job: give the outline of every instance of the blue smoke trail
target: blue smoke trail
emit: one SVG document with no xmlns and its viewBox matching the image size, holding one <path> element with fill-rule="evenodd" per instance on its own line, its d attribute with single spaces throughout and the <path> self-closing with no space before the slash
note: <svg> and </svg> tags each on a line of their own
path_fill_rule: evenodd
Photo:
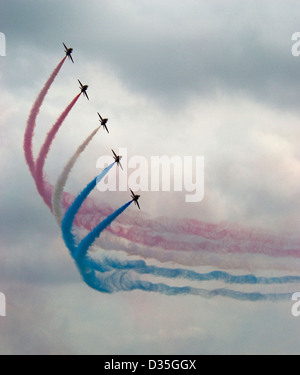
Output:
<svg viewBox="0 0 300 375">
<path fill-rule="evenodd" d="M 76 215 L 85 200 L 98 183 L 103 179 L 113 166 L 116 162 L 113 162 L 106 168 L 86 186 L 86 187 L 77 197 L 67 211 L 62 221 L 61 226 L 64 241 L 71 253 L 72 257 L 76 249 L 76 243 L 75 238 L 72 231 L 72 226 Z"/>
<path fill-rule="evenodd" d="M 291 300 L 292 293 L 270 293 L 264 294 L 257 292 L 249 292 L 247 293 L 223 288 L 211 290 L 207 290 L 201 289 L 191 288 L 191 294 L 195 295 L 199 295 L 206 298 L 212 298 L 218 296 L 220 296 L 243 301 L 250 301 L 254 302 L 259 301 L 271 301 L 275 302 L 276 301 Z"/>
<path fill-rule="evenodd" d="M 211 298 L 220 296 L 237 300 L 248 301 L 274 301 L 291 300 L 292 293 L 270 293 L 264 294 L 257 292 L 248 292 L 248 293 L 222 288 L 210 290 L 186 286 L 184 287 L 173 287 L 166 284 L 160 283 L 155 284 L 147 281 L 132 279 L 130 271 L 122 270 L 113 270 L 110 272 L 99 272 L 82 261 L 79 267 L 82 276 L 87 285 L 96 290 L 105 293 L 110 293 L 122 291 L 127 291 L 140 290 L 150 292 L 158 292 L 169 296 L 184 295 L 196 295 L 205 298 Z"/>
<path fill-rule="evenodd" d="M 76 259 L 85 257 L 89 248 L 100 235 L 102 231 L 108 227 L 119 215 L 123 213 L 126 209 L 132 202 L 133 201 L 129 201 L 129 202 L 125 204 L 120 208 L 110 215 L 105 219 L 97 226 L 81 241 L 76 250 L 75 259 L 76 257 Z"/>
<path fill-rule="evenodd" d="M 99 262 L 93 259 L 89 259 L 90 265 L 100 272 L 107 272 L 113 269 L 124 270 L 128 271 L 132 270 L 140 274 L 150 274 L 156 276 L 171 278 L 182 278 L 194 281 L 222 281 L 229 284 L 246 284 L 251 285 L 262 284 L 266 285 L 275 284 L 300 283 L 300 276 L 265 277 L 258 277 L 252 274 L 244 275 L 232 275 L 223 271 L 214 271 L 207 273 L 197 273 L 199 272 L 183 269 L 173 269 L 147 265 L 145 261 L 141 260 L 133 261 L 122 261 L 115 259 L 105 257 Z"/>
<path fill-rule="evenodd" d="M 115 163 L 114 162 L 102 171 L 97 177 L 93 179 L 77 197 L 66 213 L 62 223 L 62 230 L 63 238 L 73 257 L 80 273 L 83 279 L 87 285 L 96 290 L 105 293 L 111 293 L 119 291 L 124 291 L 141 290 L 151 292 L 157 292 L 169 295 L 198 295 L 206 298 L 210 298 L 220 296 L 238 300 L 251 301 L 264 301 L 269 300 L 273 301 L 286 300 L 291 298 L 292 293 L 274 293 L 264 294 L 257 292 L 248 293 L 222 288 L 209 290 L 187 286 L 183 287 L 170 286 L 162 283 L 156 283 L 132 278 L 132 271 L 139 274 L 148 274 L 170 278 L 184 278 L 193 281 L 203 281 L 220 280 L 227 283 L 246 284 L 278 284 L 300 282 L 300 277 L 294 276 L 272 277 L 257 277 L 254 275 L 232 275 L 226 272 L 220 271 L 215 271 L 203 274 L 194 271 L 182 269 L 172 269 L 153 266 L 148 266 L 143 260 L 133 261 L 120 261 L 116 259 L 105 258 L 100 261 L 94 260 L 88 257 L 88 250 L 104 229 L 108 226 L 122 213 L 128 208 L 132 201 L 125 204 L 110 215 L 100 223 L 77 245 L 72 230 L 73 223 L 76 215 L 85 200 L 96 185 L 109 171 Z"/>
</svg>

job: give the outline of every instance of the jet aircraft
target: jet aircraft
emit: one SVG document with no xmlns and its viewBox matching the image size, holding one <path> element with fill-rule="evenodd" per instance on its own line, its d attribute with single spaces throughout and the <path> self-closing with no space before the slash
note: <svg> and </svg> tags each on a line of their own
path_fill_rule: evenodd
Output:
<svg viewBox="0 0 300 375">
<path fill-rule="evenodd" d="M 138 206 L 139 210 L 140 208 L 138 201 L 139 197 L 140 199 L 140 195 L 134 194 L 134 193 L 130 188 L 132 201 L 134 201 L 134 203 Z"/>
<path fill-rule="evenodd" d="M 114 157 L 116 163 L 118 163 L 116 164 L 120 166 L 122 170 L 123 170 L 122 166 L 120 162 L 120 161 L 122 157 L 122 156 L 115 155 L 117 154 L 113 151 L 115 150 L 112 150 Z"/>
<path fill-rule="evenodd" d="M 109 131 L 106 124 L 107 124 L 108 120 L 107 118 L 102 118 L 100 114 L 99 113 L 98 111 L 98 115 L 100 119 L 101 126 L 103 126 L 105 128 L 108 133 L 109 133 Z"/>
<path fill-rule="evenodd" d="M 65 49 L 66 57 L 67 55 L 69 59 L 74 63 L 74 61 L 71 54 L 72 54 L 73 50 L 73 48 L 68 48 L 65 44 L 64 42 L 63 45 Z"/>
<path fill-rule="evenodd" d="M 81 93 L 83 93 L 89 101 L 89 98 L 86 91 L 87 91 L 88 87 L 88 85 L 84 85 L 80 82 L 79 78 L 78 81 L 80 85 Z"/>
</svg>

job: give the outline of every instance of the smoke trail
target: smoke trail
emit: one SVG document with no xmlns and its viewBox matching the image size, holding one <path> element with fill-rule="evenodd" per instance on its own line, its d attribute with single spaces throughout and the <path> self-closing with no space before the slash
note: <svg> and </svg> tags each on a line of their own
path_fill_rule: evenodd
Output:
<svg viewBox="0 0 300 375">
<path fill-rule="evenodd" d="M 102 273 L 84 263 L 86 261 L 82 261 L 77 263 L 80 272 L 87 285 L 98 291 L 106 293 L 112 293 L 122 291 L 128 291 L 139 290 L 151 292 L 157 292 L 168 295 L 196 295 L 205 298 L 211 298 L 219 296 L 244 301 L 273 301 L 290 300 L 293 293 L 268 293 L 264 294 L 257 292 L 243 292 L 222 288 L 214 289 L 210 290 L 186 286 L 182 287 L 171 286 L 161 283 L 154 283 L 147 281 L 136 279 L 134 279 L 129 271 L 124 271 L 116 270 L 112 272 L 106 272 Z"/>
<path fill-rule="evenodd" d="M 193 271 L 178 269 L 170 269 L 152 266 L 147 266 L 145 262 L 141 261 L 129 262 L 123 262 L 106 258 L 100 262 L 93 261 L 87 257 L 87 252 L 89 248 L 104 229 L 133 202 L 130 201 L 102 222 L 83 239 L 76 249 L 74 242 L 69 247 L 84 281 L 92 288 L 102 292 L 111 293 L 116 291 L 135 290 L 154 291 L 170 295 L 187 294 L 194 294 L 209 298 L 216 296 L 221 296 L 235 299 L 253 301 L 271 300 L 274 301 L 287 299 L 291 297 L 291 293 L 271 294 L 264 294 L 256 292 L 247 293 L 225 289 L 215 289 L 210 291 L 203 289 L 188 287 L 174 287 L 164 284 L 156 284 L 146 281 L 134 280 L 129 276 L 128 269 L 140 274 L 148 274 L 166 277 L 174 279 L 179 277 L 196 281 L 202 281 L 221 280 L 228 283 L 247 284 L 279 284 L 296 282 L 300 282 L 300 277 L 289 276 L 268 278 L 264 277 L 257 277 L 254 275 L 247 275 L 235 276 L 225 272 L 215 271 L 205 274 L 201 274 Z M 81 194 L 80 201 L 72 205 L 77 207 L 69 219 L 74 220 L 74 218 L 84 200 L 96 184 L 95 178 Z M 63 235 L 64 239 L 70 237 L 71 233 L 63 233 L 68 228 L 62 224 Z M 69 228 L 73 225 L 71 221 Z M 71 205 L 69 210 L 73 210 Z"/>
<path fill-rule="evenodd" d="M 211 290 L 207 290 L 201 289 L 191 288 L 190 294 L 201 296 L 206 298 L 210 298 L 220 296 L 229 298 L 242 301 L 249 301 L 253 302 L 260 301 L 271 301 L 275 302 L 278 301 L 291 300 L 292 293 L 271 293 L 263 294 L 259 292 L 251 292 L 247 293 L 223 288 Z"/>
<path fill-rule="evenodd" d="M 220 253 L 235 254 L 261 254 L 269 257 L 286 258 L 296 257 L 300 259 L 300 241 L 299 237 L 268 232 L 264 232 L 260 230 L 242 227 L 227 223 L 212 224 L 191 219 L 159 218 L 155 219 L 151 219 L 144 215 L 138 216 L 127 213 L 119 218 L 119 225 L 115 225 L 111 232 L 117 236 L 137 244 L 151 248 L 157 247 L 169 251 L 182 251 L 198 253 L 203 251 Z M 107 212 L 113 210 L 107 205 L 91 204 L 83 210 L 77 218 L 76 225 L 90 231 L 94 223 L 92 218 L 107 215 Z"/>
<path fill-rule="evenodd" d="M 265 237 L 252 235 L 247 238 L 243 238 L 234 237 L 234 233 L 230 236 L 226 237 L 208 238 L 204 235 L 203 239 L 193 235 L 163 233 L 159 230 L 156 231 L 149 229 L 148 225 L 155 225 L 155 220 L 144 220 L 145 224 L 137 226 L 129 225 L 127 221 L 121 220 L 122 224 L 115 225 L 110 231 L 117 237 L 121 237 L 133 243 L 150 248 L 159 248 L 169 252 L 174 251 L 187 252 L 197 254 L 205 252 L 209 252 L 232 254 L 240 255 L 245 254 L 258 254 L 276 258 L 287 258 L 289 257 L 300 258 L 300 247 L 298 238 L 295 239 L 284 237 L 265 235 Z M 81 212 L 76 221 L 77 226 L 90 230 L 92 229 L 94 222 L 94 217 L 105 216 L 103 208 L 94 205 L 90 205 L 90 212 Z M 106 205 L 105 212 L 111 210 Z"/>
<path fill-rule="evenodd" d="M 289 248 L 290 240 L 287 240 L 285 244 L 288 248 L 283 248 L 282 243 L 278 244 L 273 244 L 270 242 L 261 242 L 256 240 L 250 241 L 240 240 L 232 238 L 227 238 L 219 240 L 214 240 L 200 239 L 193 237 L 188 240 L 183 236 L 167 236 L 162 234 L 150 232 L 147 228 L 135 227 L 130 227 L 120 228 L 119 234 L 130 241 L 151 247 L 158 247 L 172 251 L 176 250 L 193 252 L 202 251 L 206 251 L 224 253 L 240 254 L 245 253 L 266 255 L 276 257 L 300 257 L 300 248 Z"/>
<path fill-rule="evenodd" d="M 43 172 L 45 162 L 52 143 L 56 135 L 62 124 L 71 110 L 74 106 L 79 98 L 81 93 L 75 97 L 62 113 L 57 120 L 49 132 L 41 149 L 36 162 L 35 177 L 36 186 L 39 193 L 48 207 L 52 210 L 51 203 L 51 195 L 47 194 L 47 190 L 45 189 L 44 170 Z"/>
<path fill-rule="evenodd" d="M 125 213 L 120 219 L 121 224 L 134 226 L 144 228 L 157 234 L 164 233 L 162 234 L 168 233 L 176 235 L 188 236 L 199 237 L 209 240 L 220 240 L 227 241 L 231 240 L 240 241 L 253 241 L 253 243 L 262 244 L 262 243 L 269 246 L 284 246 L 288 243 L 291 243 L 300 248 L 300 238 L 299 237 L 284 236 L 283 234 L 273 233 L 251 228 L 246 228 L 240 225 L 224 222 L 216 224 L 206 222 L 193 219 L 182 219 L 162 217 L 151 219 L 144 215 L 137 218 L 135 214 Z M 86 213 L 95 214 L 101 210 L 101 206 L 94 206 Z"/>
<path fill-rule="evenodd" d="M 86 266 L 84 261 L 82 261 L 77 263 L 78 267 L 83 279 L 88 286 L 100 292 L 105 293 L 112 293 L 122 291 L 142 290 L 149 291 L 154 291 L 164 293 L 169 295 L 188 294 L 190 293 L 191 289 L 190 287 L 171 287 L 167 285 L 163 284 L 154 284 L 146 281 L 136 280 L 132 280 L 129 273 L 126 271 L 115 271 L 107 273 L 98 273 L 95 269 L 87 267 Z"/>
<path fill-rule="evenodd" d="M 113 269 L 122 270 L 132 270 L 139 274 L 159 276 L 173 279 L 180 278 L 201 282 L 208 281 L 222 281 L 228 284 L 256 285 L 259 284 L 265 285 L 295 283 L 300 283 L 300 276 L 265 277 L 258 277 L 253 274 L 241 275 L 233 275 L 227 272 L 221 271 L 214 271 L 206 273 L 198 273 L 198 272 L 185 269 L 175 268 L 165 268 L 147 265 L 143 260 L 129 261 L 121 261 L 118 259 L 114 259 L 105 257 L 99 262 L 93 259 L 89 259 L 90 266 L 101 272 L 113 271 Z"/>
<path fill-rule="evenodd" d="M 68 178 L 70 173 L 78 159 L 81 154 L 86 148 L 96 134 L 100 128 L 100 126 L 94 130 L 87 138 L 78 148 L 63 170 L 57 181 L 56 185 L 55 185 L 52 197 L 52 207 L 53 213 L 59 226 L 61 225 L 62 217 L 63 217 L 62 200 L 63 192 Z"/>
<path fill-rule="evenodd" d="M 98 247 L 107 250 L 115 250 L 125 252 L 131 256 L 140 256 L 146 260 L 155 259 L 162 263 L 171 262 L 175 264 L 179 264 L 185 266 L 210 266 L 215 268 L 231 270 L 236 269 L 252 272 L 255 270 L 273 270 L 289 272 L 295 272 L 299 275 L 300 267 L 300 259 L 296 258 L 277 258 L 262 256 L 258 255 L 254 257 L 250 254 L 222 254 L 214 252 L 204 251 L 193 252 L 176 250 L 171 251 L 156 247 L 149 247 L 129 241 L 120 236 L 113 234 L 115 229 L 116 223 L 113 227 L 109 227 L 95 243 L 94 250 Z"/>
<path fill-rule="evenodd" d="M 104 229 L 109 225 L 133 202 L 129 202 L 105 219 L 84 238 L 76 248 L 74 238 L 71 233 L 71 229 L 76 214 L 87 197 L 96 185 L 96 182 L 102 179 L 107 172 L 105 169 L 101 174 L 92 181 L 75 200 L 69 211 L 69 226 L 62 225 L 63 235 L 64 238 L 72 238 L 69 241 L 69 248 L 75 260 L 79 270 L 83 278 L 88 285 L 102 292 L 111 292 L 112 288 L 107 286 L 107 282 L 116 279 L 106 275 L 99 278 L 97 271 L 103 273 L 112 272 L 117 275 L 117 271 L 132 270 L 139 274 L 145 274 L 170 278 L 183 278 L 195 281 L 209 281 L 214 280 L 221 281 L 232 284 L 279 284 L 300 282 L 300 277 L 293 276 L 275 277 L 268 278 L 264 277 L 257 277 L 254 275 L 232 275 L 228 273 L 220 271 L 214 271 L 209 273 L 203 274 L 188 270 L 180 269 L 171 269 L 146 265 L 144 261 L 123 262 L 106 258 L 102 262 L 98 263 L 87 259 L 87 251 Z M 187 287 L 181 288 L 165 286 L 162 290 L 162 284 L 159 284 L 159 289 L 166 293 L 189 293 L 196 290 L 199 294 L 199 289 L 194 289 Z M 259 294 L 246 294 L 242 293 L 238 298 L 249 299 L 282 298 L 275 294 L 269 295 L 269 297 Z M 140 289 L 143 284 L 136 280 L 132 285 L 134 289 Z M 235 299 L 238 293 L 233 290 L 230 294 L 227 290 L 228 295 Z M 151 287 L 152 291 L 157 289 L 157 285 L 150 283 Z M 212 297 L 212 293 L 219 295 L 220 291 L 215 291 L 208 294 Z M 63 233 L 66 229 L 70 233 Z M 124 291 L 124 286 L 120 289 Z M 285 299 L 287 294 L 283 294 Z"/>
<path fill-rule="evenodd" d="M 72 232 L 72 226 L 76 215 L 84 201 L 95 187 L 97 183 L 101 181 L 110 170 L 116 162 L 113 162 L 107 167 L 96 177 L 89 183 L 86 187 L 77 197 L 67 211 L 62 221 L 61 226 L 64 241 L 73 255 L 76 248 L 76 243 L 75 238 Z"/>
<path fill-rule="evenodd" d="M 31 175 L 34 176 L 35 166 L 32 149 L 32 139 L 34 134 L 34 130 L 36 123 L 36 119 L 39 113 L 40 109 L 47 94 L 47 93 L 59 72 L 62 67 L 66 57 L 64 57 L 60 62 L 51 75 L 38 96 L 32 107 L 29 117 L 27 121 L 27 126 L 25 132 L 23 146 L 26 161 L 30 171 Z"/>
<path fill-rule="evenodd" d="M 120 208 L 110 215 L 105 219 L 96 227 L 82 240 L 78 246 L 76 257 L 76 258 L 80 257 L 81 258 L 85 256 L 89 248 L 100 235 L 102 231 L 108 227 L 113 221 L 127 209 L 132 202 L 133 201 L 129 201 L 129 202 L 125 204 Z"/>
<path fill-rule="evenodd" d="M 107 233 L 96 241 L 100 246 L 110 249 L 118 249 L 126 251 L 128 254 L 139 255 L 145 258 L 154 258 L 162 262 L 172 261 L 185 265 L 211 265 L 219 268 L 264 269 L 273 269 L 291 271 L 299 271 L 300 265 L 295 258 L 298 252 L 299 241 L 298 237 L 287 237 L 244 228 L 240 230 L 227 223 L 211 224 L 194 220 L 184 220 L 165 218 L 149 219 L 144 215 L 137 221 L 125 213 L 118 221 L 126 226 L 117 224 L 107 229 L 112 235 L 108 241 L 103 241 L 103 237 L 107 237 Z M 113 211 L 111 207 L 106 204 L 97 204 L 90 198 L 89 202 L 85 201 L 74 223 L 78 227 L 90 231 L 96 224 Z M 67 209 L 74 198 L 68 193 L 63 193 L 63 206 Z M 263 254 L 265 258 L 249 257 L 252 253 Z M 174 233 L 177 229 L 179 234 L 166 237 L 169 232 Z M 201 235 L 204 237 L 201 243 L 196 238 Z M 167 233 L 162 237 L 161 231 L 165 228 Z M 133 223 L 140 224 L 135 226 L 127 226 Z M 278 261 L 271 259 L 271 257 L 279 259 Z M 220 256 L 226 252 L 226 257 Z M 283 264 L 280 259 L 286 259 Z M 235 251 L 230 250 L 231 246 Z"/>
</svg>

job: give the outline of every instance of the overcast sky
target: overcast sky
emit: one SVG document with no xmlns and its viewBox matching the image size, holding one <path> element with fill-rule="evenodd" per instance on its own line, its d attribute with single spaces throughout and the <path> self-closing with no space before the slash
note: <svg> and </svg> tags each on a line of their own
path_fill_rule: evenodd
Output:
<svg viewBox="0 0 300 375">
<path fill-rule="evenodd" d="M 192 297 L 173 297 L 135 292 L 104 296 L 89 289 L 82 281 L 63 243 L 53 218 L 37 194 L 24 160 L 22 145 L 26 121 L 33 102 L 52 71 L 64 54 L 62 42 L 74 48 L 75 65 L 66 62 L 47 98 L 39 117 L 34 146 L 35 151 L 53 122 L 78 91 L 77 78 L 89 85 L 90 102 L 81 98 L 58 135 L 47 163 L 47 174 L 53 182 L 60 171 L 62 159 L 66 160 L 80 143 L 98 123 L 97 110 L 109 119 L 110 136 L 102 132 L 76 166 L 68 189 L 76 194 L 97 172 L 96 161 L 103 153 L 109 154 L 110 148 L 127 147 L 129 156 L 180 155 L 205 156 L 205 193 L 203 202 L 186 204 L 181 193 L 145 193 L 140 200 L 145 214 L 196 218 L 208 222 L 227 221 L 274 231 L 297 233 L 299 225 L 300 137 L 299 107 L 300 97 L 300 58 L 292 55 L 292 34 L 300 30 L 300 1 L 240 1 L 158 0 L 12 1 L 0 0 L 0 31 L 6 35 L 6 57 L 0 57 L 0 106 L 1 120 L 0 157 L 2 198 L 0 202 L 1 237 L 0 291 L 7 293 L 8 316 L 1 319 L 0 353 L 19 354 L 52 353 L 97 354 L 172 354 L 299 353 L 299 323 L 290 313 L 291 303 L 244 303 L 220 299 L 208 300 Z M 116 199 L 125 202 L 129 194 L 120 193 Z"/>
</svg>

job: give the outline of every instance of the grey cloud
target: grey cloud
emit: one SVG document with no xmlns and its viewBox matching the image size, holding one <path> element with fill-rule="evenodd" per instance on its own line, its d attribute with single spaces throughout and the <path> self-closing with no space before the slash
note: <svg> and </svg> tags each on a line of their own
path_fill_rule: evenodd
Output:
<svg viewBox="0 0 300 375">
<path fill-rule="evenodd" d="M 134 90 L 150 96 L 163 103 L 175 102 L 178 106 L 192 95 L 212 96 L 221 91 L 233 94 L 250 96 L 255 100 L 282 107 L 297 110 L 300 93 L 299 88 L 298 59 L 291 55 L 291 34 L 297 30 L 298 25 L 294 10 L 294 2 L 266 2 L 257 1 L 242 3 L 234 1 L 224 3 L 217 1 L 211 3 L 190 1 L 183 3 L 179 1 L 166 3 L 145 1 L 140 2 L 134 1 L 125 2 L 90 1 L 83 4 L 76 1 L 71 3 L 54 1 L 46 1 L 41 4 L 34 1 L 7 3 L 4 8 L 2 26 L 12 40 L 12 44 L 24 43 L 31 48 L 40 49 L 47 54 L 57 54 L 63 39 L 75 48 L 76 57 L 96 62 L 99 58 L 111 66 L 124 82 Z"/>
</svg>

